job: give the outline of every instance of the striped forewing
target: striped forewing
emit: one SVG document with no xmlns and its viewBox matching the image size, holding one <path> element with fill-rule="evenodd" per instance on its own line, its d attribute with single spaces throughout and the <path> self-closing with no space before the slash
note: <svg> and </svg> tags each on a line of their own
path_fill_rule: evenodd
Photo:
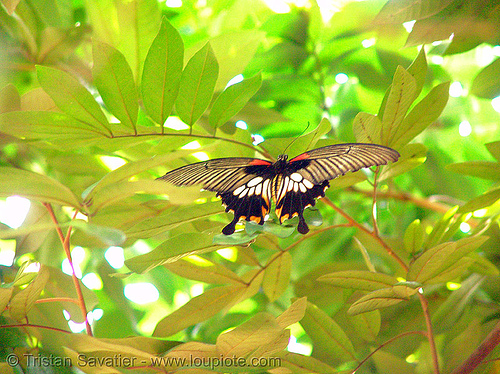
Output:
<svg viewBox="0 0 500 374">
<path fill-rule="evenodd" d="M 243 185 L 254 178 L 256 175 L 248 172 L 247 167 L 257 160 L 252 158 L 222 158 L 220 159 L 215 159 L 184 166 L 171 171 L 158 179 L 163 180 L 178 186 L 201 185 L 204 189 L 217 192 L 224 192 L 231 191 Z M 267 163 L 271 165 L 269 161 L 259 160 L 263 163 Z"/>
<path fill-rule="evenodd" d="M 317 185 L 324 181 L 333 179 L 349 172 L 353 172 L 368 167 L 387 164 L 389 162 L 396 162 L 400 156 L 398 152 L 390 148 L 381 145 L 358 143 L 348 143 L 328 146 L 312 150 L 298 156 L 290 160 L 291 164 L 302 160 L 307 161 L 307 166 L 297 171 L 304 177 Z"/>
</svg>

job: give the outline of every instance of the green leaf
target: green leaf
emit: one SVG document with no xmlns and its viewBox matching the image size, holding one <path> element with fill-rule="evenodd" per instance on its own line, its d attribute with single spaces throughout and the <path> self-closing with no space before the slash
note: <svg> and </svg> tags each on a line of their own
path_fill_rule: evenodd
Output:
<svg viewBox="0 0 500 374">
<path fill-rule="evenodd" d="M 373 115 L 368 113 L 361 112 L 356 115 L 354 119 L 353 126 L 354 134 L 358 142 L 363 143 L 371 143 L 378 144 L 382 141 L 380 140 L 381 134 L 382 124 L 378 116 Z"/>
<path fill-rule="evenodd" d="M 319 347 L 326 357 L 335 359 L 341 362 L 350 361 L 356 361 L 356 353 L 351 341 L 341 327 L 323 311 L 315 305 L 308 302 L 305 315 L 300 323 L 310 338 L 313 342 L 315 348 Z"/>
<path fill-rule="evenodd" d="M 455 251 L 457 247 L 457 243 L 453 242 L 446 243 L 443 243 L 427 250 L 422 254 L 410 265 L 407 276 L 407 280 L 423 283 L 430 279 L 438 273 L 440 268 L 445 264 L 446 259 L 451 253 Z"/>
<path fill-rule="evenodd" d="M 446 105 L 449 95 L 449 87 L 450 83 L 446 82 L 434 87 L 408 114 L 395 132 L 391 132 L 392 136 L 388 145 L 394 148 L 399 149 L 415 137 L 420 133 L 438 118 Z"/>
<path fill-rule="evenodd" d="M 376 290 L 362 297 L 352 304 L 348 310 L 348 314 L 355 315 L 391 306 L 399 303 L 402 301 L 408 300 L 410 295 L 415 293 L 418 291 L 406 286 L 398 286 L 391 288 L 387 288 Z M 404 287 L 404 290 L 394 291 L 398 288 Z"/>
<path fill-rule="evenodd" d="M 112 135 L 109 129 L 109 124 L 101 108 L 90 93 L 77 80 L 67 73 L 60 70 L 38 65 L 36 68 L 38 80 L 43 89 L 54 101 L 58 108 L 70 116 L 96 129 L 99 133 Z"/>
<path fill-rule="evenodd" d="M 215 84 L 217 80 L 219 67 L 211 46 L 208 42 L 188 62 L 182 73 L 179 90 L 179 94 L 176 100 L 176 107 L 179 117 L 191 127 L 198 120 L 205 111 L 210 103 L 214 90 Z"/>
<path fill-rule="evenodd" d="M 245 357 L 263 345 L 278 338 L 283 333 L 283 328 L 277 323 L 275 318 L 271 314 L 262 312 L 256 314 L 246 322 L 228 332 L 223 333 L 217 337 L 216 345 L 217 351 L 224 357 Z"/>
<path fill-rule="evenodd" d="M 498 58 L 487 66 L 482 69 L 474 79 L 471 88 L 470 92 L 474 95 L 483 98 L 488 99 L 492 99 L 500 95 L 500 77 L 498 73 L 500 66 L 500 58 Z"/>
<path fill-rule="evenodd" d="M 291 304 L 289 308 L 288 308 L 276 318 L 277 323 L 283 328 L 285 328 L 299 321 L 304 317 L 307 305 L 307 297 L 302 297 L 297 299 Z"/>
<path fill-rule="evenodd" d="M 399 281 L 396 278 L 382 273 L 377 273 L 366 271 L 353 270 L 351 271 L 342 271 L 323 275 L 317 279 L 319 281 L 328 283 L 337 287 L 348 288 L 359 290 L 372 291 L 389 287 L 391 287 Z"/>
<path fill-rule="evenodd" d="M 52 203 L 67 206 L 71 206 L 80 209 L 80 203 L 75 195 L 68 188 L 57 181 L 47 176 L 24 170 L 7 167 L 0 167 L 0 196 L 5 197 L 13 195 L 19 195 L 36 201 Z"/>
<path fill-rule="evenodd" d="M 232 85 L 225 89 L 216 99 L 210 111 L 209 120 L 209 124 L 214 128 L 218 128 L 224 124 L 240 111 L 257 91 L 259 89 L 262 82 L 261 74 L 258 74 L 253 77 L 244 80 L 238 83 Z"/>
<path fill-rule="evenodd" d="M 419 219 L 416 219 L 408 226 L 405 232 L 403 241 L 406 252 L 412 254 L 416 253 L 420 251 L 424 242 L 425 236 L 425 232 L 424 228 Z"/>
<path fill-rule="evenodd" d="M 157 266 L 167 263 L 171 263 L 179 260 L 187 256 L 215 251 L 221 247 L 212 243 L 212 238 L 206 234 L 191 233 L 189 234 L 182 234 L 169 239 L 164 242 L 148 253 L 131 258 L 125 261 L 125 264 L 128 268 L 137 273 L 143 273 L 148 271 Z"/>
<path fill-rule="evenodd" d="M 120 120 L 123 125 L 135 130 L 138 113 L 138 96 L 132 72 L 124 57 L 118 50 L 107 44 L 94 40 L 92 46 L 94 62 L 92 72 L 94 83 L 98 90 L 106 106 L 113 115 Z"/>
<path fill-rule="evenodd" d="M 401 131 L 400 128 L 403 120 L 410 106 L 413 102 L 415 98 L 416 86 L 415 78 L 399 65 L 394 75 L 394 77 L 384 110 L 382 119 L 381 140 L 381 144 L 390 146 L 393 144 L 393 140 L 396 134 Z"/>
<path fill-rule="evenodd" d="M 500 198 L 500 188 L 491 191 L 483 194 L 469 201 L 458 209 L 457 213 L 465 213 L 475 211 L 483 208 L 487 208 L 497 202 Z"/>
<path fill-rule="evenodd" d="M 458 173 L 472 176 L 484 179 L 497 181 L 500 180 L 500 163 L 496 162 L 482 161 L 472 161 L 468 162 L 458 163 L 447 165 L 447 168 L 452 171 Z"/>
<path fill-rule="evenodd" d="M 262 286 L 264 292 L 271 302 L 277 300 L 285 291 L 289 285 L 292 262 L 292 258 L 289 252 L 281 252 L 281 251 L 271 256 L 266 266 Z"/>
<path fill-rule="evenodd" d="M 235 284 L 242 284 L 243 282 L 240 277 L 223 265 L 198 256 L 189 256 L 178 261 L 164 264 L 164 267 L 178 275 L 188 279 L 194 280 L 207 283 L 218 284 L 234 283 Z"/>
<path fill-rule="evenodd" d="M 162 337 L 168 337 L 183 329 L 202 321 L 205 321 L 216 314 L 234 303 L 245 291 L 247 287 L 243 286 L 229 285 L 209 289 L 202 294 L 193 298 L 181 307 L 160 321 L 153 332 L 153 336 Z"/>
<path fill-rule="evenodd" d="M 43 290 L 49 278 L 49 273 L 45 266 L 41 265 L 39 272 L 31 283 L 12 298 L 10 304 L 10 313 L 11 317 L 18 321 L 20 321 L 24 319 L 32 308 Z"/>
<path fill-rule="evenodd" d="M 184 45 L 182 40 L 177 30 L 164 17 L 159 31 L 150 48 L 145 61 L 141 83 L 143 104 L 150 117 L 156 122 L 163 125 L 170 114 L 178 94 L 183 65 Z"/>
</svg>

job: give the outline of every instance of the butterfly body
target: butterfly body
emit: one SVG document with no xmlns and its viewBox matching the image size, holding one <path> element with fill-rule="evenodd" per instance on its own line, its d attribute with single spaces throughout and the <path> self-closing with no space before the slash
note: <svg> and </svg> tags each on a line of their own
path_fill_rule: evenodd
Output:
<svg viewBox="0 0 500 374">
<path fill-rule="evenodd" d="M 241 220 L 252 221 L 262 225 L 271 208 L 271 201 L 275 201 L 275 211 L 280 223 L 295 216 L 299 217 L 298 231 L 304 235 L 309 229 L 303 216 L 304 209 L 314 205 L 317 198 L 324 197 L 330 180 L 351 171 L 355 171 L 363 168 L 397 161 L 399 153 L 387 147 L 372 144 L 348 143 L 329 146 L 309 151 L 289 160 L 286 154 L 280 155 L 274 163 L 266 160 L 249 158 L 220 158 L 184 166 L 170 172 L 159 178 L 178 186 L 200 184 L 205 190 L 216 191 L 227 211 L 234 214 L 234 219 L 221 231 L 227 235 L 234 233 L 236 224 Z"/>
</svg>

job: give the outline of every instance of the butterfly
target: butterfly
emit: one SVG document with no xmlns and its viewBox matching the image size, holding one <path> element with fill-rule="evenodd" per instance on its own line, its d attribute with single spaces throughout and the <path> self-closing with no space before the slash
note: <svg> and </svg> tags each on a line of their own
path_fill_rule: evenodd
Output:
<svg viewBox="0 0 500 374">
<path fill-rule="evenodd" d="M 216 192 L 221 199 L 226 211 L 234 214 L 233 220 L 222 229 L 223 234 L 230 235 L 234 233 L 236 224 L 241 220 L 252 221 L 262 225 L 271 208 L 271 200 L 275 201 L 275 211 L 280 223 L 295 216 L 299 216 L 298 232 L 305 235 L 309 230 L 303 215 L 304 209 L 315 205 L 316 198 L 325 197 L 325 192 L 329 185 L 328 181 L 350 172 L 373 166 L 384 165 L 390 162 L 396 162 L 400 156 L 397 151 L 382 145 L 358 143 L 345 143 L 314 149 L 301 154 L 289 160 L 286 154 L 279 155 L 276 162 L 260 159 L 239 157 L 214 159 L 187 165 L 171 171 L 158 179 L 179 186 L 201 185 L 203 189 Z"/>
</svg>

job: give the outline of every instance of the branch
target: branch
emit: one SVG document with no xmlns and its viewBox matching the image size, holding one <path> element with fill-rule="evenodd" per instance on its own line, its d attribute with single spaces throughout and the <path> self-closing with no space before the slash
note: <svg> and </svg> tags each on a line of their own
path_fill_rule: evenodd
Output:
<svg viewBox="0 0 500 374">
<path fill-rule="evenodd" d="M 248 148 L 261 154 L 265 157 L 269 159 L 274 159 L 274 157 L 264 150 L 258 149 L 252 145 L 232 139 L 223 137 L 208 135 L 185 133 L 142 133 L 140 134 L 135 134 L 115 135 L 111 138 L 127 138 L 131 137 L 152 136 L 160 136 L 185 137 L 189 137 L 197 139 L 211 139 L 224 141 L 239 145 Z"/>
<path fill-rule="evenodd" d="M 342 215 L 348 222 L 350 226 L 355 227 L 371 236 L 380 243 L 380 244 L 388 253 L 390 255 L 398 262 L 405 271 L 408 271 L 408 266 L 390 247 L 377 233 L 371 231 L 359 223 L 350 216 L 340 208 L 338 207 L 326 197 L 321 200 L 329 206 L 333 208 L 336 212 Z"/>
<path fill-rule="evenodd" d="M 426 335 L 429 342 L 431 355 L 434 368 L 434 373 L 439 374 L 439 364 L 437 352 L 434 337 L 433 331 L 430 314 L 428 308 L 428 301 L 422 293 L 418 292 L 418 294 L 422 307 L 423 313 L 425 318 L 427 331 Z"/>
<path fill-rule="evenodd" d="M 434 211 L 440 213 L 445 213 L 452 207 L 438 202 L 436 202 L 415 196 L 409 193 L 401 192 L 396 192 L 392 191 L 382 192 L 379 191 L 377 194 L 379 198 L 388 199 L 393 199 L 397 200 L 410 202 L 415 205 L 420 207 Z M 362 194 L 371 197 L 373 196 L 373 191 L 363 190 L 353 186 L 352 186 L 348 188 L 348 190 Z"/>
<path fill-rule="evenodd" d="M 477 349 L 464 361 L 461 366 L 455 369 L 451 374 L 467 374 L 473 372 L 476 367 L 483 361 L 500 342 L 500 322 L 498 322 L 493 329 L 483 341 Z"/>
</svg>

